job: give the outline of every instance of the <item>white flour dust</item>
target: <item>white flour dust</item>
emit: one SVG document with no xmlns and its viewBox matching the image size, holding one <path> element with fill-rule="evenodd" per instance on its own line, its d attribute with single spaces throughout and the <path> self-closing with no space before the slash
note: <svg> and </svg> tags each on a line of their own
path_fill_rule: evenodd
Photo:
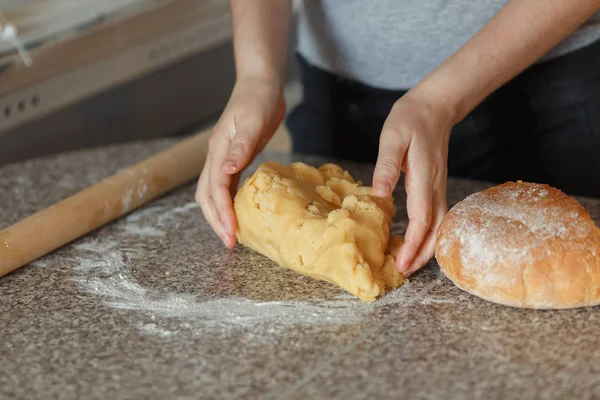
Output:
<svg viewBox="0 0 600 400">
<path fill-rule="evenodd" d="M 29 265 L 40 268 L 45 268 L 49 266 L 50 266 L 50 262 L 45 259 L 39 259 L 41 260 L 36 260 L 30 263 Z"/>
<path fill-rule="evenodd" d="M 135 224 L 127 224 L 124 229 L 124 234 L 137 236 L 152 237 L 164 237 L 166 234 L 166 232 L 156 228 L 149 226 L 141 227 Z"/>
<path fill-rule="evenodd" d="M 150 237 L 165 237 L 167 232 L 159 228 L 177 229 L 178 224 L 174 217 L 200 207 L 195 203 L 188 203 L 188 204 L 165 211 L 163 207 L 157 206 L 138 211 L 132 214 L 126 218 L 126 224 L 123 233 L 127 235 Z"/>
<path fill-rule="evenodd" d="M 147 289 L 134 282 L 123 273 L 116 273 L 112 276 L 103 278 L 95 277 L 85 279 L 85 291 L 103 295 L 106 304 L 116 308 L 142 312 L 155 316 L 180 319 L 190 321 L 201 321 L 204 329 L 211 326 L 222 327 L 226 325 L 236 325 L 248 328 L 259 323 L 276 323 L 281 327 L 293 324 L 309 324 L 313 323 L 340 324 L 356 323 L 362 321 L 366 315 L 374 310 L 371 306 L 361 304 L 351 298 L 341 298 L 333 301 L 317 300 L 310 302 L 282 301 L 272 301 L 268 302 L 251 300 L 243 298 L 232 298 L 200 300 L 195 296 L 187 294 L 159 293 Z"/>
<path fill-rule="evenodd" d="M 174 335 L 174 332 L 164 329 L 158 326 L 154 323 L 148 323 L 146 324 L 140 324 L 138 325 L 138 329 L 143 332 L 157 336 L 164 337 L 168 337 Z"/>
<path fill-rule="evenodd" d="M 110 276 L 119 273 L 123 270 L 125 265 L 123 255 L 121 252 L 116 251 L 104 252 L 101 258 L 91 258 L 77 257 L 69 260 L 76 263 L 75 269 L 76 271 L 87 272 L 92 271 Z"/>
<path fill-rule="evenodd" d="M 74 245 L 75 248 L 79 250 L 85 250 L 98 253 L 103 253 L 115 248 L 119 242 L 111 241 L 90 240 L 84 243 Z"/>
<path fill-rule="evenodd" d="M 147 192 L 148 191 L 148 187 L 146 183 L 142 181 L 139 186 L 137 192 L 139 201 L 140 200 L 142 200 L 144 196 Z"/>
<path fill-rule="evenodd" d="M 133 213 L 126 218 L 127 222 L 135 222 L 145 217 L 152 216 L 156 215 L 156 214 L 162 210 L 162 207 L 150 207 Z"/>
<path fill-rule="evenodd" d="M 133 189 L 128 189 L 125 193 L 122 199 L 122 206 L 123 210 L 127 211 L 130 209 L 133 199 Z"/>
<path fill-rule="evenodd" d="M 379 308 L 390 305 L 407 304 L 426 299 L 415 299 L 415 293 L 403 290 L 395 290 L 373 304 L 364 303 L 345 293 L 332 300 L 315 299 L 310 301 L 261 301 L 238 297 L 224 298 L 206 298 L 210 293 L 200 293 L 196 296 L 191 294 L 162 292 L 158 290 L 146 288 L 135 282 L 130 273 L 130 266 L 143 256 L 143 251 L 121 248 L 116 241 L 91 240 L 74 246 L 81 253 L 71 260 L 77 273 L 73 278 L 85 292 L 100 296 L 105 305 L 122 310 L 130 310 L 140 314 L 136 327 L 140 332 L 166 338 L 181 333 L 204 335 L 214 329 L 223 330 L 239 328 L 250 331 L 255 327 L 268 325 L 267 332 L 276 332 L 294 325 L 318 324 L 343 325 L 363 322 Z M 159 206 L 137 212 L 127 218 L 123 228 L 124 233 L 145 229 L 146 224 L 159 227 L 175 217 L 186 218 L 184 214 L 197 207 L 194 202 L 168 211 Z M 437 302 L 446 302 L 443 298 Z M 257 335 L 257 340 L 264 335 Z"/>
</svg>

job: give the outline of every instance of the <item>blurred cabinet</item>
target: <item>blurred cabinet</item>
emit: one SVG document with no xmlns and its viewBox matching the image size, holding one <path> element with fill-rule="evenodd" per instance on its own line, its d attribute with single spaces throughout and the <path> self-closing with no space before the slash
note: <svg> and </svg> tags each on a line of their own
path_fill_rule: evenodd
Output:
<svg viewBox="0 0 600 400">
<path fill-rule="evenodd" d="M 4 0 L 0 5 L 0 24 L 9 22 L 15 25 L 33 60 L 33 65 L 29 68 L 23 64 L 14 49 L 5 42 L 0 47 L 0 165 L 42 155 L 117 142 L 155 137 L 177 133 L 217 115 L 226 102 L 235 78 L 231 44 L 231 23 L 228 0 Z M 295 74 L 292 39 L 288 77 L 293 80 Z"/>
</svg>

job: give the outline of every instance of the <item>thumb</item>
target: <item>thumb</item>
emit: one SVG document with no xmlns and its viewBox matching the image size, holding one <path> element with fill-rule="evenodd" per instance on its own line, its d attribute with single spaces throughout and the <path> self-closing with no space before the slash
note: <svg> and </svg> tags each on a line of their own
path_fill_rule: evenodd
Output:
<svg viewBox="0 0 600 400">
<path fill-rule="evenodd" d="M 221 167 L 224 172 L 228 174 L 235 174 L 244 168 L 252 158 L 258 143 L 265 130 L 265 126 L 264 119 L 257 115 L 247 116 L 243 118 L 238 118 L 233 114 L 231 126 L 226 135 L 229 140 L 229 146 Z"/>
<path fill-rule="evenodd" d="M 390 195 L 397 183 L 400 176 L 404 160 L 405 154 L 408 148 L 408 144 L 402 134 L 397 128 L 387 121 L 381 133 L 378 156 L 373 177 L 373 191 L 376 196 L 383 197 Z"/>
</svg>

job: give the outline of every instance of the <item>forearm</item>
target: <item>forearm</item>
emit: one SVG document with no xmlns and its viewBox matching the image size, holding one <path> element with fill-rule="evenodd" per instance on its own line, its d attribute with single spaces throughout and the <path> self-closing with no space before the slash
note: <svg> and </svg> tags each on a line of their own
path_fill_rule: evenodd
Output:
<svg viewBox="0 0 600 400">
<path fill-rule="evenodd" d="M 486 25 L 461 48 L 428 76 L 416 87 L 418 92 L 430 94 L 450 113 L 453 123 L 457 123 L 490 94 L 536 61 L 585 22 L 600 6 L 600 0 L 510 0 Z"/>
<path fill-rule="evenodd" d="M 236 70 L 237 78 L 251 77 L 275 81 L 279 85 L 283 85 L 283 78 L 286 60 L 292 4 L 292 0 L 231 0 L 230 3 L 232 12 L 234 53 L 236 62 Z"/>
</svg>

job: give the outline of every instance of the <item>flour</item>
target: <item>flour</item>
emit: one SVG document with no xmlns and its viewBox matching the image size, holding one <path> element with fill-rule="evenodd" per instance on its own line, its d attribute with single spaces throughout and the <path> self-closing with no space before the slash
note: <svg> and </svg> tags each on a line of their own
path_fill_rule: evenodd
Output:
<svg viewBox="0 0 600 400">
<path fill-rule="evenodd" d="M 99 253 L 103 253 L 115 248 L 118 246 L 118 242 L 114 241 L 110 241 L 108 240 L 102 241 L 95 239 L 88 239 L 88 241 L 84 243 L 75 244 L 74 247 L 79 250 L 84 250 Z"/>
<path fill-rule="evenodd" d="M 141 200 L 143 199 L 145 194 L 148 192 L 148 188 L 147 184 L 142 181 L 139 186 L 137 191 L 138 199 Z"/>
<path fill-rule="evenodd" d="M 126 221 L 129 222 L 136 222 L 145 217 L 152 216 L 156 214 L 162 210 L 162 207 L 148 207 L 150 208 L 145 208 L 137 211 L 133 213 L 126 217 Z"/>
<path fill-rule="evenodd" d="M 129 235 L 151 237 L 162 237 L 166 236 L 166 232 L 158 228 L 163 227 L 173 229 L 176 225 L 173 220 L 177 216 L 188 212 L 199 207 L 196 203 L 188 203 L 188 204 L 165 211 L 163 207 L 153 207 L 141 210 L 131 214 L 126 219 L 126 224 L 124 233 Z"/>
<path fill-rule="evenodd" d="M 138 327 L 139 330 L 146 333 L 161 337 L 169 337 L 174 335 L 175 333 L 172 331 L 167 330 L 162 328 L 158 326 L 154 323 L 150 323 L 146 324 L 139 324 Z"/>
<path fill-rule="evenodd" d="M 283 327 L 295 324 L 313 324 L 317 323 L 334 324 L 345 324 L 361 322 L 372 309 L 369 305 L 363 305 L 351 299 L 342 299 L 330 301 L 316 300 L 310 302 L 280 301 L 268 302 L 251 300 L 243 298 L 229 298 L 200 300 L 195 296 L 187 294 L 161 293 L 147 289 L 134 282 L 125 273 L 104 277 L 93 277 L 85 279 L 85 291 L 103 295 L 106 304 L 114 308 L 141 312 L 155 316 L 202 322 L 202 328 L 236 325 L 248 328 L 260 324 L 271 322 Z"/>
<path fill-rule="evenodd" d="M 167 233 L 163 231 L 150 226 L 143 227 L 133 224 L 126 225 L 124 230 L 124 234 L 129 235 L 139 236 L 146 237 L 164 237 Z"/>
<path fill-rule="evenodd" d="M 317 299 L 306 301 L 263 301 L 234 296 L 214 299 L 210 293 L 173 293 L 145 287 L 137 283 L 131 272 L 131 266 L 144 257 L 144 252 L 134 249 L 122 249 L 117 241 L 90 239 L 73 246 L 80 253 L 69 261 L 74 263 L 73 269 L 76 273 L 72 278 L 84 292 L 100 298 L 105 305 L 112 308 L 134 312 L 132 318 L 138 319 L 135 326 L 141 333 L 166 338 L 179 334 L 204 335 L 214 332 L 226 332 L 233 329 L 241 329 L 248 333 L 260 328 L 261 335 L 256 334 L 256 340 L 268 341 L 284 330 L 299 325 L 340 325 L 364 323 L 380 308 L 392 305 L 409 305 L 415 303 L 432 304 L 443 303 L 448 300 L 422 297 L 411 291 L 410 283 L 387 294 L 372 304 L 365 303 L 346 293 L 329 300 Z M 190 203 L 170 210 L 158 206 L 139 211 L 127 217 L 121 227 L 122 234 L 163 232 L 154 227 L 171 226 L 181 218 L 188 218 L 188 214 L 199 207 L 194 203 Z M 160 235 L 149 234 L 149 240 Z"/>
<path fill-rule="evenodd" d="M 187 204 L 186 205 L 174 208 L 170 211 L 171 214 L 175 214 L 184 213 L 188 212 L 189 210 L 198 209 L 199 209 L 199 205 L 195 202 L 191 202 Z"/>
<path fill-rule="evenodd" d="M 101 295 L 106 305 L 116 308 L 135 311 L 156 316 L 197 321 L 202 321 L 203 329 L 213 326 L 235 325 L 249 327 L 264 323 L 275 323 L 281 327 L 297 324 L 347 324 L 360 322 L 373 311 L 374 306 L 358 301 L 350 295 L 342 295 L 333 300 L 293 301 L 259 301 L 242 298 L 200 299 L 196 296 L 187 294 L 162 293 L 142 287 L 130 277 L 122 254 L 117 251 L 109 251 L 102 254 L 96 253 L 95 257 L 78 257 L 72 260 L 76 263 L 75 270 L 84 273 L 74 278 L 86 292 Z M 400 292 L 396 291 L 381 299 L 379 306 L 402 302 L 404 298 Z"/>
<path fill-rule="evenodd" d="M 89 258 L 79 257 L 68 259 L 76 263 L 75 270 L 83 272 L 96 272 L 104 275 L 109 276 L 122 272 L 124 268 L 124 258 L 122 252 L 113 251 L 109 252 L 105 252 L 101 258 Z"/>
<path fill-rule="evenodd" d="M 132 204 L 133 198 L 133 189 L 128 189 L 124 195 L 122 199 L 122 207 L 125 212 L 129 211 L 130 208 Z"/>
<path fill-rule="evenodd" d="M 178 332 L 183 333 L 202 335 L 215 329 L 219 330 L 236 328 L 250 330 L 259 326 L 269 326 L 270 332 L 274 334 L 292 326 L 303 325 L 345 325 L 365 322 L 374 311 L 384 306 L 409 304 L 414 301 L 418 303 L 428 304 L 448 301 L 443 299 L 420 298 L 401 289 L 395 290 L 383 297 L 374 304 L 367 304 L 347 294 L 343 294 L 332 300 L 315 299 L 311 301 L 262 301 L 236 297 L 216 299 L 201 299 L 191 294 L 173 293 L 165 293 L 143 287 L 133 280 L 125 263 L 123 255 L 116 251 L 110 251 L 103 254 L 96 253 L 96 257 L 79 257 L 72 260 L 76 263 L 75 270 L 81 273 L 73 278 L 84 291 L 101 297 L 105 305 L 118 309 L 134 311 L 142 316 L 150 316 L 155 322 L 156 328 L 151 325 L 138 325 L 143 333 L 166 337 Z M 160 321 L 169 321 L 176 320 L 177 329 L 165 334 L 159 327 Z"/>
<path fill-rule="evenodd" d="M 30 263 L 29 265 L 40 268 L 46 268 L 50 265 L 49 261 L 45 260 L 46 259 L 42 259 L 40 260 L 36 260 Z"/>
<path fill-rule="evenodd" d="M 127 217 L 127 221 L 134 222 L 146 217 L 156 217 L 160 221 L 164 222 L 168 219 L 176 215 L 188 213 L 190 211 L 195 209 L 199 209 L 199 205 L 193 201 L 182 206 L 177 207 L 170 209 L 165 210 L 164 206 L 157 206 L 145 208 L 140 210 L 133 213 Z"/>
</svg>

